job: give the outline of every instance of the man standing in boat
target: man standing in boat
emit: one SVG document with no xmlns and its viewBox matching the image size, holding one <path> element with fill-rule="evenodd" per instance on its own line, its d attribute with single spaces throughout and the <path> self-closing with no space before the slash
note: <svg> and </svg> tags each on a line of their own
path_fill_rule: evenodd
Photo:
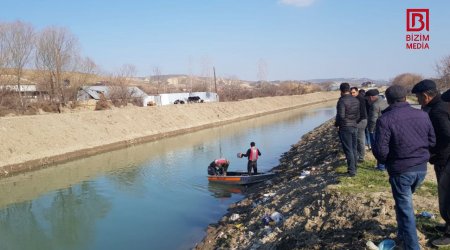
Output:
<svg viewBox="0 0 450 250">
<path fill-rule="evenodd" d="M 240 157 L 248 157 L 248 163 L 247 167 L 248 173 L 250 176 L 252 168 L 255 175 L 257 174 L 257 161 L 259 156 L 261 156 L 261 153 L 257 147 L 256 149 L 255 142 L 251 142 L 250 145 L 251 147 L 247 150 L 246 154 L 240 154 Z"/>
<path fill-rule="evenodd" d="M 224 158 L 220 158 L 213 161 L 212 161 L 208 167 L 208 175 L 222 175 L 226 176 L 227 170 L 230 163 L 229 160 L 228 160 Z"/>
</svg>

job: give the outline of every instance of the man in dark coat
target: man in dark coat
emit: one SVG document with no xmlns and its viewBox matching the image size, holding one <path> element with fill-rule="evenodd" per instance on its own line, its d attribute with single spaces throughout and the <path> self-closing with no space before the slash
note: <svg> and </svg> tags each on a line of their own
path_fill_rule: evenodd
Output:
<svg viewBox="0 0 450 250">
<path fill-rule="evenodd" d="M 445 226 L 437 226 L 436 229 L 444 233 L 444 237 L 433 241 L 433 245 L 438 246 L 450 246 L 450 179 L 448 173 L 445 172 L 447 163 L 449 162 L 450 156 L 450 112 L 448 108 L 448 103 L 443 101 L 434 81 L 426 79 L 421 81 L 414 86 L 411 92 L 417 95 L 418 101 L 422 106 L 422 110 L 427 112 L 433 125 L 436 135 L 436 146 L 430 149 L 431 156 L 430 163 L 434 165 L 438 186 L 438 196 L 440 213 L 445 222 Z"/>
<path fill-rule="evenodd" d="M 350 85 L 347 83 L 341 83 L 340 87 L 341 95 L 338 101 L 337 106 L 337 112 L 336 117 L 335 126 L 339 128 L 339 137 L 347 160 L 348 172 L 349 176 L 355 176 L 357 171 L 356 167 L 358 154 L 357 151 L 357 122 L 360 117 L 360 104 L 358 100 L 350 94 Z"/>
<path fill-rule="evenodd" d="M 385 165 L 389 174 L 389 180 L 395 202 L 395 208 L 398 230 L 397 240 L 402 249 L 420 249 L 417 235 L 412 196 L 415 191 L 425 178 L 427 169 L 427 163 L 430 157 L 429 148 L 435 146 L 435 135 L 433 127 L 428 116 L 425 112 L 411 107 L 406 101 L 406 89 L 401 86 L 396 85 L 389 87 L 386 91 L 386 97 L 390 106 L 383 111 L 383 115 L 377 120 L 376 129 L 375 142 L 373 145 L 372 150 L 377 160 Z"/>
</svg>

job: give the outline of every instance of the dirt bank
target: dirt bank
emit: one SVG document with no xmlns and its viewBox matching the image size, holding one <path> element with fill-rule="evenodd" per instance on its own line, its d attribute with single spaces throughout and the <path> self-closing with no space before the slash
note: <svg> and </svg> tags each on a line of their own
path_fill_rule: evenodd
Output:
<svg viewBox="0 0 450 250">
<path fill-rule="evenodd" d="M 10 117 L 0 117 L 0 176 L 7 176 L 22 171 L 31 170 L 72 159 L 91 155 L 124 147 L 128 145 L 145 142 L 169 136 L 188 132 L 271 113 L 337 99 L 339 94 L 335 92 L 326 92 L 296 96 L 274 97 L 252 99 L 234 102 L 220 103 L 206 103 L 166 106 L 162 107 L 128 108 L 104 111 L 38 115 L 34 116 Z"/>
<path fill-rule="evenodd" d="M 365 249 L 367 241 L 372 241 L 376 244 L 387 238 L 396 238 L 396 225 L 394 203 L 389 186 L 387 173 L 376 171 L 372 159 L 359 166 L 358 175 L 354 178 L 346 177 L 346 170 L 344 158 L 333 122 L 329 121 L 303 137 L 302 140 L 281 157 L 280 164 L 276 169 L 279 173 L 277 177 L 263 184 L 251 187 L 247 192 L 245 199 L 230 206 L 228 213 L 217 223 L 207 228 L 207 235 L 202 242 L 197 245 L 195 249 Z M 430 166 L 426 181 L 414 196 L 415 211 L 429 211 L 438 215 L 437 197 L 434 191 L 435 185 L 434 172 Z M 425 249 L 429 249 L 429 240 L 437 237 L 432 228 L 439 220 L 429 220 L 418 223 L 420 242 Z M 283 215 L 282 222 L 265 225 L 262 220 L 265 215 L 269 215 L 277 211 Z M 300 179 L 302 170 L 310 170 L 310 175 Z"/>
</svg>

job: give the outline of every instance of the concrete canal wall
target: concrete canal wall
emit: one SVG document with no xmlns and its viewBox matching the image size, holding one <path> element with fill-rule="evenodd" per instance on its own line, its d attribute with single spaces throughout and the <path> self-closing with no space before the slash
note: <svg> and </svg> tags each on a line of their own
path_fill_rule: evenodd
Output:
<svg viewBox="0 0 450 250">
<path fill-rule="evenodd" d="M 198 130 L 246 119 L 277 112 L 304 107 L 328 101 L 337 100 L 339 92 L 321 92 L 304 95 L 258 98 L 233 102 L 209 103 L 202 103 L 156 107 L 138 107 L 100 111 L 13 117 L 6 117 L 0 118 L 0 178 L 19 172 L 31 170 L 74 159 L 84 157 L 166 137 Z"/>
</svg>

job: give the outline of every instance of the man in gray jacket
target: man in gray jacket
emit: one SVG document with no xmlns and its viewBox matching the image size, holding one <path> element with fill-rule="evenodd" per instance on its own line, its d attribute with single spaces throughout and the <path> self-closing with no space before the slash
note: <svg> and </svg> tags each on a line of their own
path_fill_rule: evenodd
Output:
<svg viewBox="0 0 450 250">
<path fill-rule="evenodd" d="M 367 91 L 365 95 L 368 99 L 370 106 L 368 114 L 368 128 L 370 137 L 370 141 L 373 143 L 375 140 L 375 136 L 376 124 L 378 119 L 381 115 L 382 112 L 388 105 L 386 101 L 381 99 L 379 95 L 379 91 L 376 89 L 371 89 Z M 376 168 L 379 170 L 384 171 L 385 169 L 385 165 L 378 162 Z"/>
<path fill-rule="evenodd" d="M 360 117 L 358 121 L 357 122 L 357 128 L 358 132 L 357 141 L 358 161 L 363 163 L 365 156 L 365 130 L 367 126 L 367 115 L 366 104 L 366 100 L 363 95 L 360 94 L 358 88 L 356 87 L 351 87 L 351 95 L 356 98 L 357 98 L 360 103 Z"/>
</svg>

